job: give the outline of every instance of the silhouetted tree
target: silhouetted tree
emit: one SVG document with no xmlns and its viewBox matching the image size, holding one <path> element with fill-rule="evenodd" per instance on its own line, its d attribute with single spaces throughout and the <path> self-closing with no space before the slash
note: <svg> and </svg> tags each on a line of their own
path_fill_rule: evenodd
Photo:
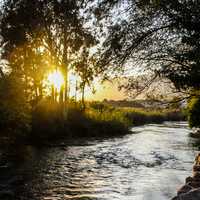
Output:
<svg viewBox="0 0 200 200">
<path fill-rule="evenodd" d="M 85 46 L 82 49 L 82 50 L 77 58 L 74 63 L 74 67 L 77 74 L 80 78 L 80 87 L 79 85 L 81 92 L 82 96 L 81 97 L 83 108 L 84 110 L 85 108 L 85 87 L 87 86 L 91 86 L 92 82 L 93 81 L 95 76 L 97 76 L 97 71 L 98 71 L 95 67 L 95 60 L 94 55 L 90 55 L 89 50 L 90 49 Z"/>
<path fill-rule="evenodd" d="M 30 105 L 27 101 L 27 98 L 25 92 L 25 86 L 22 81 L 20 77 L 15 74 L 11 73 L 9 76 L 5 75 L 4 79 L 0 79 L 0 126 L 1 134 L 14 137 L 29 133 L 31 129 L 31 112 Z"/>
<path fill-rule="evenodd" d="M 3 6 L 3 11 L 1 23 L 1 34 L 3 38 L 2 43 L 4 43 L 4 58 L 8 60 L 12 69 L 12 64 L 18 62 L 17 55 L 15 55 L 15 59 L 11 60 L 10 55 L 16 54 L 16 50 L 20 49 L 20 59 L 24 61 L 16 64 L 16 69 L 25 68 L 31 64 L 36 68 L 35 63 L 29 63 L 25 65 L 26 60 L 34 62 L 34 58 L 27 54 L 27 45 L 34 53 L 34 51 L 38 53 L 37 59 L 40 60 L 44 58 L 43 54 L 45 53 L 46 57 L 45 61 L 49 66 L 60 69 L 63 73 L 65 78 L 65 91 L 61 91 L 61 95 L 64 95 L 67 100 L 68 76 L 68 72 L 71 65 L 71 61 L 73 60 L 73 54 L 79 51 L 83 43 L 87 45 L 94 44 L 94 38 L 87 29 L 83 27 L 84 20 L 80 14 L 80 10 L 83 6 L 83 2 L 78 0 L 76 1 L 67 0 L 57 1 L 53 0 L 47 1 L 31 1 L 25 0 L 21 1 L 17 0 L 12 1 L 6 0 Z M 42 65 L 38 64 L 37 67 L 36 72 L 38 72 Z M 36 83 L 32 84 L 36 86 Z"/>
<path fill-rule="evenodd" d="M 127 61 L 131 61 L 133 66 L 137 66 L 146 67 L 146 69 L 156 73 L 159 76 L 163 76 L 168 78 L 173 82 L 177 89 L 182 90 L 199 89 L 200 85 L 200 70 L 199 66 L 200 60 L 200 21 L 199 17 L 200 5 L 198 0 L 191 1 L 167 0 L 152 1 L 148 0 L 125 1 L 115 0 L 112 1 L 102 0 L 98 5 L 94 11 L 98 18 L 101 19 L 106 17 L 113 20 L 108 29 L 108 36 L 104 43 L 103 47 L 104 49 L 103 58 L 99 64 L 106 65 L 111 64 L 116 66 L 118 68 Z M 123 8 L 121 12 L 124 17 L 117 21 L 110 16 L 115 11 L 116 13 L 119 7 Z"/>
</svg>

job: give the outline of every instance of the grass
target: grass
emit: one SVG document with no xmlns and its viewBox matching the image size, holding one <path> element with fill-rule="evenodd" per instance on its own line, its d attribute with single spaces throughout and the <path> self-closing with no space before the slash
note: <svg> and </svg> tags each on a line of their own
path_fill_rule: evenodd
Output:
<svg viewBox="0 0 200 200">
<path fill-rule="evenodd" d="M 165 121 L 175 121 L 184 120 L 184 116 L 181 111 L 175 110 L 150 110 L 127 108 L 117 108 L 104 104 L 97 102 L 86 103 L 86 109 L 82 111 L 81 104 L 72 102 L 68 104 L 66 112 L 63 112 L 63 106 L 57 103 L 49 102 L 41 102 L 35 109 L 33 112 L 33 117 L 31 138 L 35 138 L 37 141 L 39 140 L 43 141 L 47 139 L 53 139 L 65 137 L 90 137 L 113 136 L 122 135 L 128 133 L 131 126 L 137 125 L 141 125 L 147 123 L 161 123 Z"/>
<path fill-rule="evenodd" d="M 161 123 L 165 121 L 181 121 L 186 120 L 186 117 L 183 111 L 175 109 L 170 109 L 172 110 L 166 109 L 160 109 L 150 110 L 127 108 L 129 109 L 123 109 L 122 113 L 123 112 L 125 112 L 126 117 L 131 121 L 132 125 L 140 125 L 148 123 Z"/>
</svg>

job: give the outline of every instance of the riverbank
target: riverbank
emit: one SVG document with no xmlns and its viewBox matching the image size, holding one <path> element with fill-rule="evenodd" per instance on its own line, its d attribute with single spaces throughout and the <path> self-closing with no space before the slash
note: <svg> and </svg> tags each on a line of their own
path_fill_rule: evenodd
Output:
<svg viewBox="0 0 200 200">
<path fill-rule="evenodd" d="M 173 200 L 199 200 L 200 198 L 200 153 L 196 156 L 195 161 L 193 167 L 193 175 L 186 178 L 185 180 L 185 184 L 179 188 L 177 192 L 177 196 L 172 199 Z"/>
<path fill-rule="evenodd" d="M 34 111 L 33 116 L 33 126 L 31 136 L 31 138 L 41 138 L 41 140 L 49 139 L 53 139 L 65 137 L 101 137 L 110 136 L 108 137 L 123 135 L 129 133 L 130 127 L 135 126 L 151 123 L 161 123 L 165 121 L 181 121 L 185 120 L 185 116 L 181 110 L 150 110 L 131 108 L 125 108 L 127 109 L 107 105 L 100 102 L 87 102 L 85 109 L 82 109 L 81 104 L 71 102 L 66 109 L 65 113 L 63 113 L 63 107 L 55 103 L 50 105 L 46 104 L 42 104 L 37 107 Z M 52 108 L 49 110 L 46 108 L 48 107 Z"/>
<path fill-rule="evenodd" d="M 30 127 L 30 132 L 18 129 L 18 130 L 13 129 L 8 132 L 7 136 L 21 141 L 26 140 L 36 143 L 41 143 L 46 141 L 65 138 L 84 137 L 103 137 L 107 136 L 110 137 L 114 136 L 123 135 L 129 133 L 129 127 L 134 126 L 141 125 L 151 123 L 161 123 L 165 121 L 181 121 L 185 120 L 185 114 L 180 110 L 161 110 L 157 109 L 153 110 L 149 110 L 133 108 L 120 108 L 107 105 L 100 102 L 87 102 L 85 109 L 82 108 L 81 104 L 75 102 L 71 102 L 67 105 L 62 105 L 56 102 L 47 101 L 43 101 L 38 104 L 32 111 L 29 118 L 31 118 L 31 122 L 25 122 L 23 126 Z M 20 127 L 19 125 L 16 127 Z"/>
</svg>

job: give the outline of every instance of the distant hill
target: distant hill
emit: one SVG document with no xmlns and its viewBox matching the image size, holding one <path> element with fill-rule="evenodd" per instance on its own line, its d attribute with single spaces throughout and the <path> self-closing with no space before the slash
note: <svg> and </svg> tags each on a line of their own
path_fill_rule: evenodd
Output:
<svg viewBox="0 0 200 200">
<path fill-rule="evenodd" d="M 109 104 L 107 105 L 111 105 L 115 107 L 125 107 L 142 108 L 166 108 L 167 106 L 166 102 L 161 101 L 157 100 L 131 100 L 133 101 L 129 100 L 109 100 L 105 99 L 104 98 L 103 103 Z"/>
</svg>

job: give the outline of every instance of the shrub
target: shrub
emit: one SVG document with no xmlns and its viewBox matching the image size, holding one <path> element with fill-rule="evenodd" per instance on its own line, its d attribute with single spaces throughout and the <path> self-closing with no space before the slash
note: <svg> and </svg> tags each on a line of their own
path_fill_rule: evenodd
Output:
<svg viewBox="0 0 200 200">
<path fill-rule="evenodd" d="M 189 124 L 191 128 L 193 127 L 200 128 L 200 98 L 198 97 L 193 97 L 188 103 L 187 112 L 188 110 L 188 118 Z"/>
<path fill-rule="evenodd" d="M 41 138 L 56 137 L 58 136 L 63 132 L 64 128 L 64 122 L 65 122 L 63 110 L 61 105 L 57 102 L 49 100 L 41 100 L 35 107 L 32 112 L 32 136 Z"/>
<path fill-rule="evenodd" d="M 95 101 L 94 102 L 90 102 L 89 104 L 89 108 L 91 108 L 101 113 L 106 112 L 104 111 L 109 111 L 110 112 L 114 110 L 115 108 L 107 104 L 101 102 Z"/>
<path fill-rule="evenodd" d="M 27 135 L 30 131 L 31 129 L 31 109 L 27 101 L 26 96 L 24 90 L 24 86 L 22 82 L 17 78 L 11 75 L 7 77 L 4 77 L 6 78 L 0 80 L 0 126 L 1 134 L 3 131 L 3 134 L 8 135 L 12 137 L 19 137 Z"/>
</svg>

